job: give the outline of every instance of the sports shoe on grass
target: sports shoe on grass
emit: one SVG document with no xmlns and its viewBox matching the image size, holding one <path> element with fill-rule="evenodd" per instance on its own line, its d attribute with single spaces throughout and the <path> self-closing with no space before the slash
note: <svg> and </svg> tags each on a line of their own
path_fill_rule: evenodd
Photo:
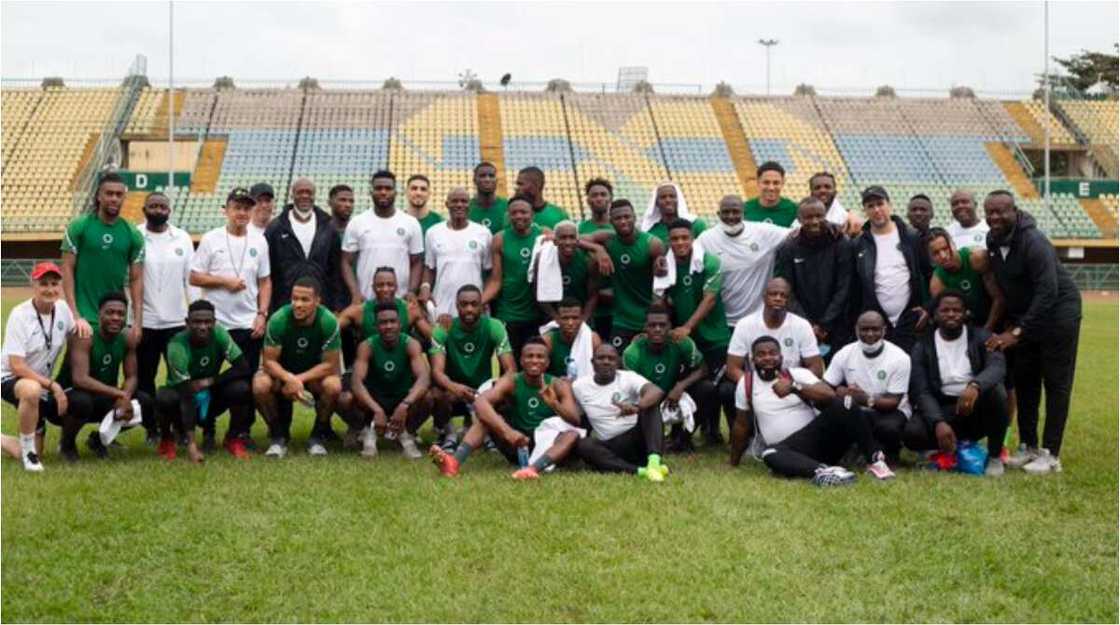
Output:
<svg viewBox="0 0 1120 625">
<path fill-rule="evenodd" d="M 361 440 L 362 448 L 360 454 L 362 457 L 371 458 L 378 456 L 377 441 L 377 437 L 375 432 L 372 428 L 368 427 L 361 430 Z"/>
<path fill-rule="evenodd" d="M 279 458 L 284 458 L 287 454 L 287 447 L 283 439 L 273 439 L 265 454 L 266 457 Z"/>
<path fill-rule="evenodd" d="M 1023 470 L 1029 474 L 1038 475 L 1049 473 L 1058 473 L 1062 471 L 1060 459 L 1050 454 L 1049 450 L 1042 448 L 1038 450 L 1038 455 L 1031 461 L 1023 466 Z"/>
<path fill-rule="evenodd" d="M 1013 468 L 1023 468 L 1038 457 L 1040 453 L 1039 449 L 1031 447 L 1021 444 L 1016 451 L 1006 462 L 1007 466 Z"/>
<path fill-rule="evenodd" d="M 162 439 L 159 443 L 157 449 L 158 455 L 169 461 L 175 460 L 177 456 L 177 448 L 174 440 L 170 439 Z"/>
<path fill-rule="evenodd" d="M 418 449 L 415 436 L 407 432 L 402 432 L 398 439 L 401 445 L 403 455 L 407 458 L 414 460 L 422 458 L 423 456 L 422 452 Z"/>
<path fill-rule="evenodd" d="M 236 437 L 226 439 L 224 446 L 226 450 L 237 459 L 247 460 L 251 457 L 247 451 L 243 440 Z"/>
<path fill-rule="evenodd" d="M 1005 472 L 1004 463 L 1000 458 L 989 458 L 986 465 L 984 473 L 985 477 L 998 477 L 1003 476 Z"/>
<path fill-rule="evenodd" d="M 22 456 L 22 462 L 24 469 L 30 472 L 44 472 L 44 467 L 40 460 L 39 455 L 33 451 L 27 451 Z"/>
<path fill-rule="evenodd" d="M 326 456 L 328 453 L 326 448 L 320 439 L 316 438 L 313 438 L 308 441 L 308 454 L 312 456 Z"/>
<path fill-rule="evenodd" d="M 109 456 L 108 448 L 103 444 L 97 431 L 92 431 L 87 439 L 87 446 L 99 459 L 107 459 Z"/>
<path fill-rule="evenodd" d="M 69 444 L 60 444 L 59 449 L 59 453 L 64 460 L 70 463 L 75 463 L 79 460 L 79 456 L 77 448 L 75 444 L 71 443 Z"/>
<path fill-rule="evenodd" d="M 811 481 L 814 485 L 822 487 L 828 487 L 849 485 L 855 482 L 856 478 L 855 474 L 839 466 L 822 466 L 816 470 L 815 474 Z"/>
<path fill-rule="evenodd" d="M 512 474 L 513 479 L 518 480 L 534 480 L 539 479 L 540 476 L 537 470 L 531 466 L 528 466 L 520 469 Z"/>
<path fill-rule="evenodd" d="M 429 456 L 433 462 L 444 476 L 451 477 L 457 476 L 459 471 L 459 462 L 453 455 L 446 452 L 437 445 L 432 445 L 429 449 Z"/>
<path fill-rule="evenodd" d="M 494 442 L 488 434 L 484 440 L 483 447 L 485 451 L 494 453 L 498 452 L 498 447 Z"/>
<path fill-rule="evenodd" d="M 867 472 L 879 480 L 888 480 L 894 478 L 895 474 L 891 469 L 888 464 L 884 453 L 880 451 L 873 454 L 872 461 L 867 466 Z"/>
</svg>

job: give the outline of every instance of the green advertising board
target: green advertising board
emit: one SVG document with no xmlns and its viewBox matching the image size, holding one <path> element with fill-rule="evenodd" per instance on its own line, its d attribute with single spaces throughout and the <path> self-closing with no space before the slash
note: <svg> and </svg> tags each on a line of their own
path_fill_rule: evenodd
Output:
<svg viewBox="0 0 1120 625">
<path fill-rule="evenodd" d="M 1117 195 L 1120 188 L 1120 181 L 1114 180 L 1063 179 L 1052 179 L 1050 185 L 1051 194 L 1069 194 L 1079 198 L 1095 198 L 1101 195 Z M 1040 193 L 1044 193 L 1044 181 L 1037 178 L 1033 181 Z"/>
<path fill-rule="evenodd" d="M 168 172 L 137 172 L 122 170 L 118 172 L 124 179 L 126 185 L 130 191 L 153 191 L 166 189 L 168 185 Z M 174 172 L 174 187 L 188 187 L 190 183 L 190 172 Z"/>
</svg>

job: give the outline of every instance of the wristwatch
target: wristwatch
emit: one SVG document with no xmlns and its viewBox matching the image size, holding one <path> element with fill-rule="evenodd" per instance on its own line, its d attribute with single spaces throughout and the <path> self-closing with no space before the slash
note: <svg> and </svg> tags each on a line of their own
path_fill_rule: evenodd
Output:
<svg viewBox="0 0 1120 625">
<path fill-rule="evenodd" d="M 791 384 L 792 387 L 795 392 L 801 392 L 804 388 L 802 384 L 796 381 L 792 381 Z"/>
</svg>

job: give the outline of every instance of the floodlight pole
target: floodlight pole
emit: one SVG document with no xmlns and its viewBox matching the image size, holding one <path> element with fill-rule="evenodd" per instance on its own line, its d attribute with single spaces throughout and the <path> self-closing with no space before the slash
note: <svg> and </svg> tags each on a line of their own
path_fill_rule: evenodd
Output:
<svg viewBox="0 0 1120 625">
<path fill-rule="evenodd" d="M 759 39 L 758 43 L 764 47 L 766 52 L 766 94 L 768 97 L 771 93 L 771 76 L 770 72 L 771 66 L 771 48 L 775 46 L 780 42 L 776 39 Z"/>
<path fill-rule="evenodd" d="M 1051 210 L 1051 139 L 1050 126 L 1051 84 L 1049 73 L 1049 2 L 1044 0 L 1044 94 L 1046 114 L 1044 129 L 1044 204 L 1048 212 Z"/>
<path fill-rule="evenodd" d="M 175 203 L 170 191 L 174 186 L 174 166 L 175 162 L 174 145 L 175 112 L 174 99 L 173 66 L 174 51 L 173 40 L 173 24 L 174 4 L 173 0 L 169 0 L 168 4 L 169 10 L 169 67 L 168 100 L 169 104 L 168 117 L 168 144 L 169 148 L 168 159 L 168 169 L 169 179 L 166 187 L 169 197 L 169 202 Z"/>
</svg>

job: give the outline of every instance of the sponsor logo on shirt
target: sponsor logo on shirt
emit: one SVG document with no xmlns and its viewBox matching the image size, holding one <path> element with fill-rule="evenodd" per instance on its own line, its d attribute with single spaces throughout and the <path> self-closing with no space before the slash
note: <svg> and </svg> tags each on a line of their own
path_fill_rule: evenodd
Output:
<svg viewBox="0 0 1120 625">
<path fill-rule="evenodd" d="M 795 256 L 794 261 L 797 264 L 803 263 L 805 260 L 804 258 L 796 258 Z"/>
</svg>

